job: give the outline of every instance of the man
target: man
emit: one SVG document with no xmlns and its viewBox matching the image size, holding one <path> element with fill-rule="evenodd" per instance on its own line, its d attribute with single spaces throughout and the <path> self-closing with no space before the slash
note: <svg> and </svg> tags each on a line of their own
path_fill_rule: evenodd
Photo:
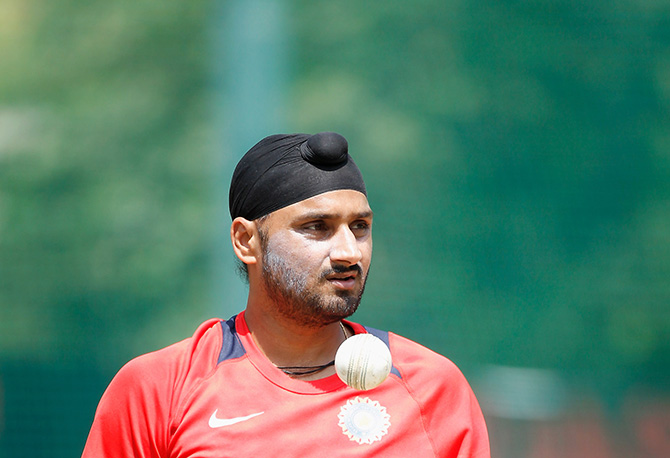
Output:
<svg viewBox="0 0 670 458">
<path fill-rule="evenodd" d="M 100 401 L 83 457 L 290 457 L 359 456 L 486 458 L 490 456 L 486 428 L 478 403 L 460 371 L 449 360 L 393 333 L 378 331 L 344 319 L 356 311 L 364 289 L 372 253 L 372 215 L 361 173 L 348 153 L 348 144 L 341 135 L 326 132 L 314 135 L 277 135 L 264 138 L 243 157 L 234 172 L 230 189 L 231 237 L 233 248 L 248 276 L 249 292 L 246 309 L 228 321 L 211 320 L 203 324 L 192 337 L 164 349 L 134 359 L 119 371 Z M 378 387 L 360 392 L 345 385 L 334 372 L 333 360 L 339 345 L 353 334 L 372 333 L 381 338 L 391 349 L 393 364 L 390 376 Z"/>
</svg>

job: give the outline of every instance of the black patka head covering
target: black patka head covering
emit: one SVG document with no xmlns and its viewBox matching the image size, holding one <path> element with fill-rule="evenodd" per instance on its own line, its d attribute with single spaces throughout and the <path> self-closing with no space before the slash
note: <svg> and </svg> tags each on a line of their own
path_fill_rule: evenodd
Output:
<svg viewBox="0 0 670 458">
<path fill-rule="evenodd" d="M 233 174 L 229 196 L 230 213 L 233 219 L 239 216 L 249 220 L 254 220 L 282 208 L 328 191 L 350 189 L 367 194 L 361 173 L 348 152 L 348 144 L 345 138 L 334 132 L 323 132 L 313 135 L 302 134 L 274 135 L 265 138 L 255 145 L 242 157 Z"/>
</svg>

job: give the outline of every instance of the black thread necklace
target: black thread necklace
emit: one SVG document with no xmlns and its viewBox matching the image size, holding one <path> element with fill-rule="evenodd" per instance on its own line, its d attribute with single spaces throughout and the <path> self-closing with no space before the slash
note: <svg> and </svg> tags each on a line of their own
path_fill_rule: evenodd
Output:
<svg viewBox="0 0 670 458">
<path fill-rule="evenodd" d="M 313 366 L 277 366 L 277 368 L 281 370 L 286 374 L 290 376 L 301 376 L 310 375 L 321 371 L 329 367 L 334 365 L 335 359 L 325 364 Z M 345 328 L 341 321 L 339 323 L 343 333 L 345 340 L 349 337 L 348 336 Z"/>
</svg>

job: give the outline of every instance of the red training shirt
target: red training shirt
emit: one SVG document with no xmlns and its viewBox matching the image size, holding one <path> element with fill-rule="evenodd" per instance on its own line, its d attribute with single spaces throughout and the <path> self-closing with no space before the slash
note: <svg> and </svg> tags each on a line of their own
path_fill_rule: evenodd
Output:
<svg viewBox="0 0 670 458">
<path fill-rule="evenodd" d="M 313 382 L 288 377 L 265 358 L 251 337 L 242 312 L 226 322 L 216 319 L 203 323 L 192 337 L 158 351 L 135 358 L 123 367 L 112 381 L 100 401 L 82 458 L 134 458 L 312 457 L 409 457 L 490 458 L 487 430 L 481 411 L 473 393 L 461 372 L 451 361 L 403 337 L 346 322 L 357 333 L 369 332 L 378 336 L 389 346 L 393 360 L 392 374 L 379 386 L 369 391 L 357 391 L 345 385 L 336 374 Z"/>
</svg>

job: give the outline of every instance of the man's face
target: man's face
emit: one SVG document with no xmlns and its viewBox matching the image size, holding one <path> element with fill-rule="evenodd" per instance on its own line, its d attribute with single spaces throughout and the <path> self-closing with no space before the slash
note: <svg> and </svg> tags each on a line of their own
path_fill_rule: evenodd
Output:
<svg viewBox="0 0 670 458">
<path fill-rule="evenodd" d="M 261 222 L 259 226 L 263 251 L 262 264 L 263 286 L 279 313 L 306 326 L 318 326 L 338 321 L 353 314 L 359 305 L 364 289 L 372 253 L 372 212 L 364 194 L 351 190 L 337 190 L 318 195 L 274 212 Z"/>
</svg>

